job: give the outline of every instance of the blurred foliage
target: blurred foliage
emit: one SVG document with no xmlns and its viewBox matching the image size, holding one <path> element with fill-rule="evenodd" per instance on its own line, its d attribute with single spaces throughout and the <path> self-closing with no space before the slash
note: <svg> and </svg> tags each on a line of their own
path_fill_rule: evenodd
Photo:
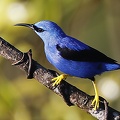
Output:
<svg viewBox="0 0 120 120">
<path fill-rule="evenodd" d="M 31 30 L 23 27 L 13 27 L 14 24 L 23 22 L 26 23 L 33 23 L 37 22 L 41 20 L 50 20 L 55 22 L 62 27 L 65 32 L 70 35 L 81 40 L 87 44 L 103 52 L 107 55 L 115 59 L 120 62 L 120 53 L 119 55 L 120 47 L 120 0 L 0 0 L 0 36 L 7 40 L 16 47 L 22 51 L 25 52 L 32 48 L 33 52 L 33 58 L 39 62 L 39 63 L 48 68 L 54 69 L 54 67 L 48 63 L 45 57 L 43 48 L 43 44 L 39 37 Z M 76 107 L 69 107 L 65 104 L 61 98 L 34 80 L 28 80 L 25 78 L 25 74 L 15 67 L 11 66 L 9 62 L 0 56 L 0 116 L 0 120 L 63 120 L 84 120 L 88 119 L 91 120 L 95 120 L 90 115 Z M 112 72 L 105 73 L 101 76 L 95 78 L 99 79 L 97 82 L 100 95 L 104 97 L 109 101 L 111 106 L 119 111 L 120 109 L 120 70 Z M 70 78 L 69 82 L 91 95 L 94 94 L 92 85 L 90 81 L 76 78 Z M 108 90 L 104 90 L 105 87 L 103 87 L 104 81 L 108 81 L 105 85 L 110 83 L 110 80 L 114 82 L 115 89 L 113 91 L 110 95 L 112 99 L 110 99 L 102 93 L 110 91 Z M 117 97 L 112 97 L 112 95 L 116 92 Z M 111 85 L 108 89 L 112 89 Z"/>
</svg>

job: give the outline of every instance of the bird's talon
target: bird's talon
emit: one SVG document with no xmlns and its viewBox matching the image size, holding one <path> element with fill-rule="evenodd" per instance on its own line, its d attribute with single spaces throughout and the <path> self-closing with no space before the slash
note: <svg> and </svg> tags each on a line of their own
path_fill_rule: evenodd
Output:
<svg viewBox="0 0 120 120">
<path fill-rule="evenodd" d="M 57 81 L 56 81 L 51 85 L 53 86 L 58 85 Z"/>
<path fill-rule="evenodd" d="M 94 107 L 94 110 L 97 110 L 99 107 L 99 98 L 97 88 L 94 81 L 93 80 L 93 84 L 95 92 L 95 96 L 93 100 L 91 105 L 95 106 Z"/>
<path fill-rule="evenodd" d="M 94 110 L 97 110 L 99 107 L 99 96 L 95 96 L 95 98 L 93 100 L 91 105 L 95 106 L 94 107 Z"/>
<path fill-rule="evenodd" d="M 52 79 L 52 81 L 56 81 L 51 85 L 53 86 L 57 85 L 62 81 L 60 79 L 56 77 L 57 78 Z"/>
<path fill-rule="evenodd" d="M 56 81 L 51 85 L 53 86 L 58 85 L 62 80 L 67 78 L 68 75 L 64 74 L 61 75 L 52 79 L 52 81 Z"/>
</svg>

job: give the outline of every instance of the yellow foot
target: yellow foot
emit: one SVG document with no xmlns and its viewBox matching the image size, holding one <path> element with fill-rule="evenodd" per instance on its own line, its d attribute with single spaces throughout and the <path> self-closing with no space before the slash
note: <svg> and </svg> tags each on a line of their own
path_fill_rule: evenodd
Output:
<svg viewBox="0 0 120 120">
<path fill-rule="evenodd" d="M 97 89 L 95 82 L 96 81 L 92 81 L 94 88 L 95 92 L 95 96 L 93 100 L 91 105 L 94 105 L 94 110 L 97 110 L 99 107 L 99 97 Z"/>
<path fill-rule="evenodd" d="M 99 107 L 99 96 L 95 95 L 94 99 L 93 100 L 91 105 L 94 105 L 94 110 L 97 110 Z"/>
<path fill-rule="evenodd" d="M 67 78 L 68 75 L 66 74 L 63 74 L 59 75 L 59 76 L 52 79 L 52 81 L 55 81 L 52 86 L 58 85 L 62 80 Z"/>
</svg>

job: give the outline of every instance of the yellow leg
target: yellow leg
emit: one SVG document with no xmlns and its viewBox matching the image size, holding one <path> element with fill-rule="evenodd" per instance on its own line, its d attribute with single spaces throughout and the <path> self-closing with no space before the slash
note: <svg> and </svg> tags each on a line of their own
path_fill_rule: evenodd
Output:
<svg viewBox="0 0 120 120">
<path fill-rule="evenodd" d="M 56 81 L 53 83 L 53 86 L 58 85 L 62 80 L 67 78 L 68 75 L 66 74 L 63 74 L 59 75 L 59 76 L 52 79 L 52 81 Z"/>
<path fill-rule="evenodd" d="M 95 92 L 95 96 L 92 102 L 92 106 L 93 104 L 94 106 L 95 111 L 98 107 L 99 109 L 99 97 L 97 89 L 95 82 L 96 81 L 92 81 L 94 88 Z"/>
</svg>

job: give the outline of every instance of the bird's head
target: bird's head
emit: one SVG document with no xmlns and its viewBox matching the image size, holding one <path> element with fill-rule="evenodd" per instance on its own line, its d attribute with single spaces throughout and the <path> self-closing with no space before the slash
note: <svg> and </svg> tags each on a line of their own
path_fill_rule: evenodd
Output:
<svg viewBox="0 0 120 120">
<path fill-rule="evenodd" d="M 35 31 L 37 34 L 45 43 L 52 40 L 56 39 L 56 37 L 59 38 L 61 38 L 65 36 L 65 34 L 62 30 L 56 23 L 49 21 L 41 21 L 34 24 L 31 24 L 21 23 L 14 25 L 17 26 L 23 26 L 28 27 Z"/>
</svg>

